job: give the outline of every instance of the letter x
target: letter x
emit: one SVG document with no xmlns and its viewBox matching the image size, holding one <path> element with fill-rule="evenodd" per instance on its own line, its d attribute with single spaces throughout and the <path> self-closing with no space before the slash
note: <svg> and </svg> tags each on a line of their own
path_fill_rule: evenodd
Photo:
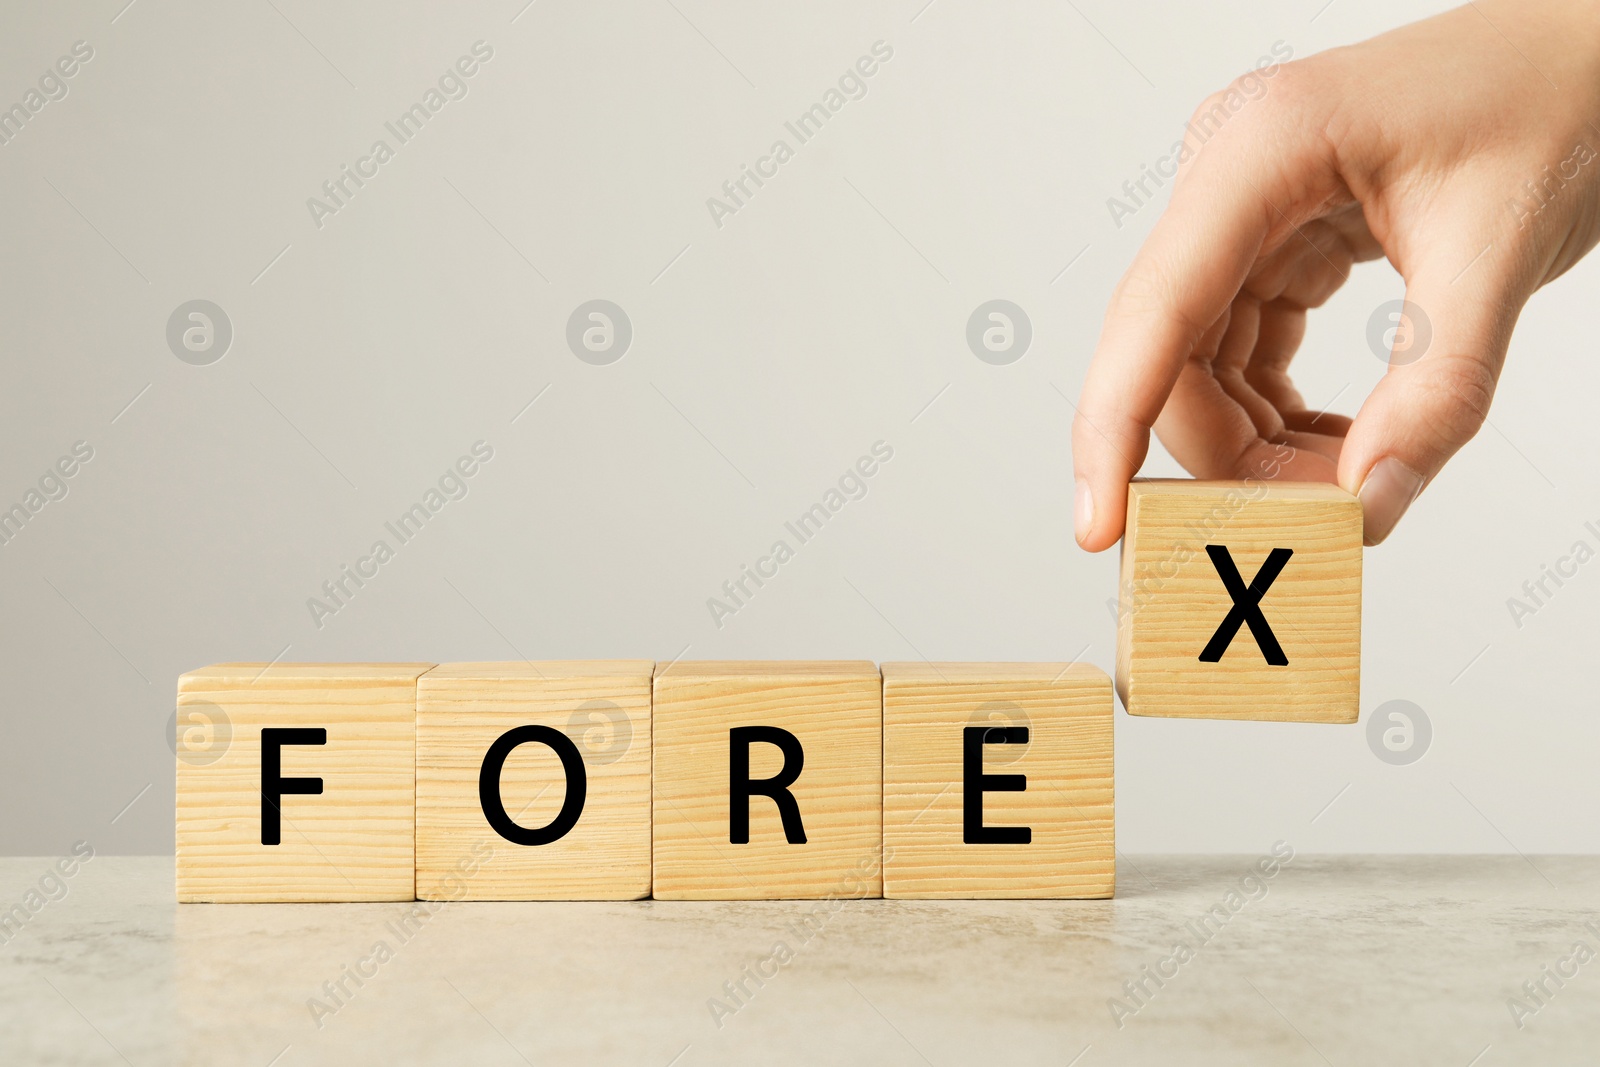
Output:
<svg viewBox="0 0 1600 1067">
<path fill-rule="evenodd" d="M 1292 548 L 1273 548 L 1247 589 L 1227 547 L 1218 545 L 1207 545 L 1206 550 L 1233 602 L 1232 608 L 1220 624 L 1199 657 L 1202 662 L 1219 662 L 1242 624 L 1247 623 L 1268 664 L 1280 666 L 1288 665 L 1288 660 L 1260 608 L 1260 603 L 1265 593 L 1283 569 L 1292 554 Z"/>
</svg>

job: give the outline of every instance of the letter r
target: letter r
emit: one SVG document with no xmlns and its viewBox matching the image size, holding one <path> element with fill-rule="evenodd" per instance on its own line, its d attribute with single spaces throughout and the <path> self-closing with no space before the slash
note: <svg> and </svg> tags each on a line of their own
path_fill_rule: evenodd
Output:
<svg viewBox="0 0 1600 1067">
<path fill-rule="evenodd" d="M 773 726 L 743 726 L 729 729 L 729 839 L 732 844 L 748 844 L 750 839 L 749 822 L 750 797 L 757 795 L 770 797 L 778 808 L 786 840 L 790 844 L 806 844 L 807 839 L 797 802 L 789 788 L 798 778 L 803 768 L 804 752 L 799 740 L 789 731 Z M 752 782 L 749 776 L 750 745 L 759 742 L 774 744 L 783 754 L 783 764 L 778 773 L 770 778 Z"/>
</svg>

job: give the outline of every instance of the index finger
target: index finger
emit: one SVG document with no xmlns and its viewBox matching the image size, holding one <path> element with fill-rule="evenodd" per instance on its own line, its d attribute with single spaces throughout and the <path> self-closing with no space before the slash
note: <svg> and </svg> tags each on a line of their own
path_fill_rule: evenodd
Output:
<svg viewBox="0 0 1600 1067">
<path fill-rule="evenodd" d="M 1274 121 L 1267 101 L 1256 101 L 1263 115 L 1237 117 L 1188 162 L 1169 204 L 1114 293 L 1082 391 L 1073 428 L 1077 540 L 1089 551 L 1100 551 L 1117 542 L 1123 532 L 1128 484 L 1147 456 L 1150 431 L 1167 400 L 1183 366 L 1207 330 L 1226 312 L 1274 229 L 1288 230 L 1294 223 L 1273 204 L 1287 203 L 1284 159 L 1295 153 L 1288 142 L 1299 140 L 1295 122 Z M 1273 109 L 1285 118 L 1289 109 Z"/>
</svg>

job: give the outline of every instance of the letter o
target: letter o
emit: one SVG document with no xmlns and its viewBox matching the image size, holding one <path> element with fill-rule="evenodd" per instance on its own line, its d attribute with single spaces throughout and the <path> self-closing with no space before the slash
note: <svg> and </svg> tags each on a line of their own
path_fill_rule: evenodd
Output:
<svg viewBox="0 0 1600 1067">
<path fill-rule="evenodd" d="M 480 804 L 489 824 L 502 837 L 519 845 L 536 846 L 551 843 L 566 835 L 577 823 L 585 802 L 587 789 L 586 770 L 579 750 L 566 735 L 548 726 L 530 724 L 511 729 L 497 738 L 485 756 L 480 773 L 479 788 Z M 554 819 L 545 827 L 529 828 L 516 824 L 505 810 L 499 786 L 504 763 L 514 749 L 525 743 L 541 743 L 552 749 L 561 760 L 567 780 L 567 791 L 562 807 Z"/>
</svg>

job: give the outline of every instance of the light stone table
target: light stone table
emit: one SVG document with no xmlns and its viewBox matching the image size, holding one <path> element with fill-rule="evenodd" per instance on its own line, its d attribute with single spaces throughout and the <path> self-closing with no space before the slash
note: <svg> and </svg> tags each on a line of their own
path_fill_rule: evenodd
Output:
<svg viewBox="0 0 1600 1067">
<path fill-rule="evenodd" d="M 0 1064 L 278 1064 L 622 1064 L 657 1067 L 715 1064 L 1029 1065 L 1471 1065 L 1600 1063 L 1600 921 L 1600 859 L 1587 857 L 1296 857 L 1266 880 L 1255 857 L 1121 857 L 1116 901 L 845 902 L 829 913 L 806 902 L 458 903 L 412 917 L 410 905 L 175 905 L 170 858 L 94 857 L 69 880 L 0 946 Z M 51 867 L 46 859 L 0 859 L 0 908 L 23 902 Z"/>
</svg>

